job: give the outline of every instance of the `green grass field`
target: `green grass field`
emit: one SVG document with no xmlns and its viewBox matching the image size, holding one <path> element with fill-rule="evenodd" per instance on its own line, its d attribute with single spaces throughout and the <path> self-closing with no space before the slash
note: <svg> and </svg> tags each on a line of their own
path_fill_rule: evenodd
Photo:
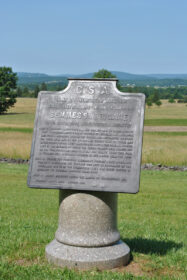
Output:
<svg viewBox="0 0 187 280">
<path fill-rule="evenodd" d="M 29 189 L 26 185 L 26 180 L 28 168 L 26 165 L 0 164 L 0 191 L 1 225 L 0 238 L 1 242 L 0 251 L 1 260 L 0 265 L 0 279 L 5 280 L 55 279 L 93 279 L 97 280 L 106 279 L 185 279 L 186 253 L 185 247 L 187 234 L 185 230 L 187 205 L 186 200 L 187 190 L 186 186 L 187 178 L 187 172 L 159 171 L 143 171 L 141 175 L 141 184 L 140 191 L 137 195 L 123 194 L 119 194 L 118 213 L 118 226 L 122 239 L 130 246 L 132 254 L 131 261 L 127 267 L 110 271 L 99 271 L 79 272 L 56 268 L 48 264 L 45 258 L 45 246 L 54 238 L 54 234 L 57 228 L 58 218 L 58 190 L 49 190 Z"/>
</svg>

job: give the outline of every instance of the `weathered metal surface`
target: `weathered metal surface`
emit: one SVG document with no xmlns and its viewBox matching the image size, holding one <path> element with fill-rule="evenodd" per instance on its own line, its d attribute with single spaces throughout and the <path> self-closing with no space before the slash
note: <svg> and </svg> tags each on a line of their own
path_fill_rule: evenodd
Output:
<svg viewBox="0 0 187 280">
<path fill-rule="evenodd" d="M 102 80 L 82 79 L 70 79 L 68 87 L 62 92 L 39 92 L 31 154 L 30 166 L 28 178 L 28 186 L 35 188 L 47 188 L 118 192 L 136 193 L 139 189 L 140 166 L 141 160 L 142 141 L 144 110 L 145 96 L 142 94 L 123 93 L 117 90 L 115 79 Z"/>
</svg>

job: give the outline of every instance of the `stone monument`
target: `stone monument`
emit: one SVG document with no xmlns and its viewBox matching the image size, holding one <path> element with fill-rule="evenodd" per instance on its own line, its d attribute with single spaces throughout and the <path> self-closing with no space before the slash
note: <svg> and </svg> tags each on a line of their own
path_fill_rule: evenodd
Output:
<svg viewBox="0 0 187 280">
<path fill-rule="evenodd" d="M 54 92 L 39 92 L 31 153 L 31 157 L 28 178 L 28 185 L 32 188 L 46 188 L 59 189 L 59 225 L 55 235 L 55 239 L 46 247 L 46 256 L 49 262 L 62 267 L 85 269 L 97 268 L 102 269 L 108 269 L 128 264 L 131 249 L 120 240 L 120 235 L 117 229 L 117 192 L 138 193 L 139 187 L 143 126 L 145 96 L 140 93 L 121 93 L 116 87 L 116 79 L 69 79 L 68 87 L 64 91 Z"/>
</svg>

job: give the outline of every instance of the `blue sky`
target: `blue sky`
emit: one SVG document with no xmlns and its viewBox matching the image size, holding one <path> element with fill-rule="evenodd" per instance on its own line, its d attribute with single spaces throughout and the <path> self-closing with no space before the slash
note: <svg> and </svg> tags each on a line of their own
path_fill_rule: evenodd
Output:
<svg viewBox="0 0 187 280">
<path fill-rule="evenodd" d="M 133 73 L 187 73 L 187 0 L 93 0 L 95 1 L 87 0 L 34 0 L 30 1 L 26 0 L 0 0 L 0 65 L 11 66 L 14 71 L 31 72 L 38 72 L 52 74 L 78 74 L 90 72 L 103 68 Z"/>
</svg>

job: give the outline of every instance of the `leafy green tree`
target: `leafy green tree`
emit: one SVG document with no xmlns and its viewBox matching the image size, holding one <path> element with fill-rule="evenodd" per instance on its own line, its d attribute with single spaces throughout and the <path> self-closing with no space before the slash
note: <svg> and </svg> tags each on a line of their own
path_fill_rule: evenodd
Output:
<svg viewBox="0 0 187 280">
<path fill-rule="evenodd" d="M 5 112 L 11 107 L 15 104 L 16 100 L 16 91 L 13 89 L 16 89 L 17 75 L 17 74 L 12 71 L 12 68 L 8 67 L 0 67 L 0 114 L 1 114 Z"/>
<path fill-rule="evenodd" d="M 152 104 L 151 100 L 147 100 L 147 102 L 146 103 L 149 108 L 153 105 Z"/>
<path fill-rule="evenodd" d="M 60 91 L 64 89 L 65 87 L 61 85 L 57 85 L 56 87 L 56 91 Z"/>
<path fill-rule="evenodd" d="M 17 97 L 21 97 L 23 94 L 23 92 L 21 87 L 17 87 L 16 93 Z"/>
<path fill-rule="evenodd" d="M 38 96 L 38 92 L 39 94 L 40 89 L 38 85 L 36 85 L 34 89 L 34 97 L 37 98 Z"/>
<path fill-rule="evenodd" d="M 185 98 L 183 99 L 185 104 L 186 102 L 187 104 L 187 95 L 183 97 Z"/>
<path fill-rule="evenodd" d="M 29 94 L 29 90 L 27 86 L 26 85 L 23 89 L 23 92 L 25 96 L 28 96 Z"/>
<path fill-rule="evenodd" d="M 40 89 L 42 90 L 40 91 L 47 91 L 47 86 L 44 81 L 41 85 Z"/>
<path fill-rule="evenodd" d="M 109 71 L 105 69 L 103 69 L 99 70 L 99 71 L 94 73 L 93 78 L 116 78 L 116 76 L 114 75 Z"/>
<path fill-rule="evenodd" d="M 99 70 L 100 71 L 94 73 L 93 78 L 100 78 L 104 79 L 107 78 L 105 79 L 110 78 L 116 78 L 116 76 L 109 71 L 105 69 L 103 69 Z M 122 87 L 120 83 L 119 82 L 118 80 L 117 82 L 117 88 L 120 90 L 122 90 Z"/>
<path fill-rule="evenodd" d="M 155 90 L 152 97 L 152 102 L 156 104 L 157 100 L 158 102 L 160 98 L 159 99 L 159 94 L 157 90 Z"/>
<path fill-rule="evenodd" d="M 187 95 L 185 96 L 181 99 L 178 100 L 178 103 L 187 103 Z"/>
<path fill-rule="evenodd" d="M 158 106 L 160 106 L 162 103 L 159 98 L 159 94 L 158 90 L 154 89 L 153 93 L 149 95 L 148 100 L 147 98 L 147 102 L 150 101 L 148 102 L 154 103 Z"/>
<path fill-rule="evenodd" d="M 158 106 L 161 106 L 162 104 L 163 103 L 159 100 L 158 100 L 154 103 Z"/>
<path fill-rule="evenodd" d="M 172 98 L 171 98 L 167 101 L 170 103 L 175 103 L 175 100 Z"/>
</svg>

